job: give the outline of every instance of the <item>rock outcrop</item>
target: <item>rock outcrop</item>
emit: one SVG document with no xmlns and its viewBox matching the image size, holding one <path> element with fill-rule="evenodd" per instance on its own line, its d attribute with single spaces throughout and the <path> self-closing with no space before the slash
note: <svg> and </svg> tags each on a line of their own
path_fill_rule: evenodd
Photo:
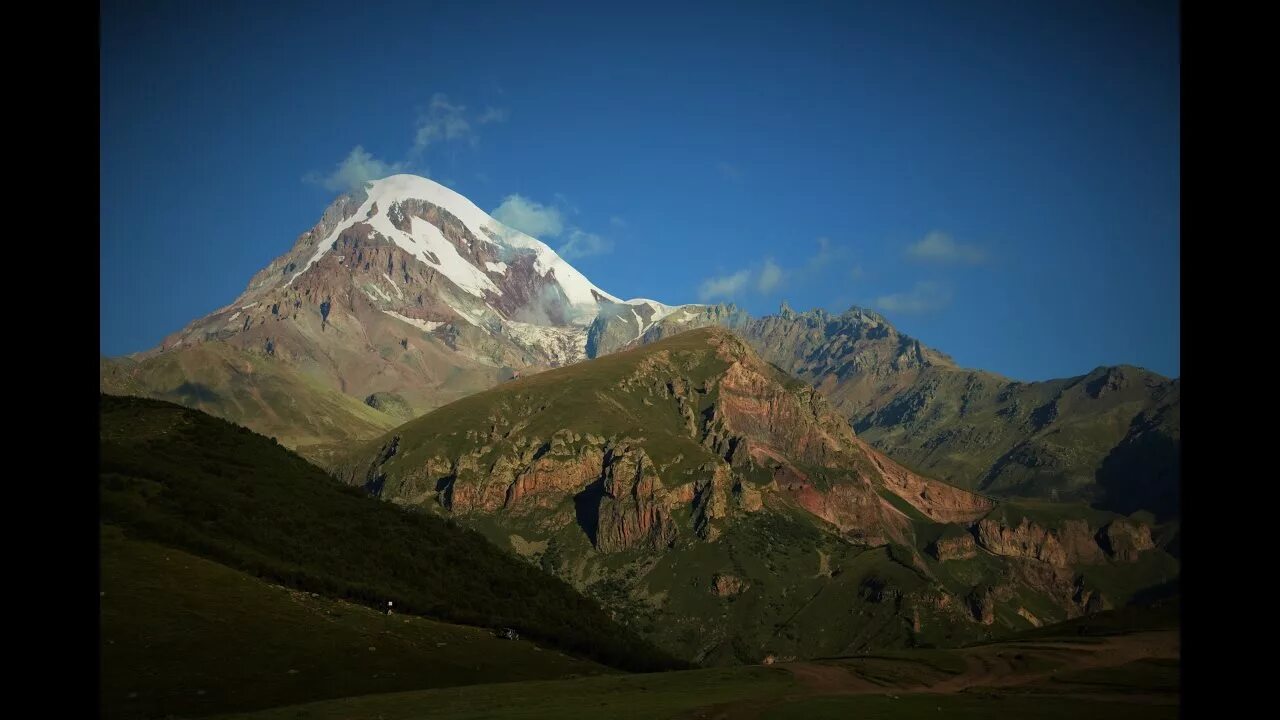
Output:
<svg viewBox="0 0 1280 720">
<path fill-rule="evenodd" d="M 940 538 L 931 545 L 930 549 L 935 558 L 941 561 L 970 559 L 976 556 L 979 550 L 972 535 L 968 533 Z"/>
<path fill-rule="evenodd" d="M 720 597 L 731 597 L 740 594 L 748 588 L 751 584 L 736 576 L 729 574 L 716 574 L 712 580 L 712 593 Z"/>
<path fill-rule="evenodd" d="M 613 552 L 641 547 L 658 550 L 669 547 L 676 538 L 677 531 L 670 512 L 670 504 L 662 482 L 644 450 L 638 447 L 624 446 L 609 451 L 601 486 L 603 493 L 598 509 L 599 521 L 596 533 L 596 547 L 603 552 Z"/>
<path fill-rule="evenodd" d="M 1136 562 L 1142 553 L 1155 547 L 1149 525 L 1131 520 L 1117 519 L 1107 524 L 1098 534 L 1098 540 L 1103 549 L 1112 557 L 1125 562 Z"/>
<path fill-rule="evenodd" d="M 1059 527 L 1048 528 L 1023 517 L 1017 524 L 1007 524 L 1001 520 L 985 518 L 977 523 L 977 538 L 982 547 L 997 555 L 1038 560 L 1059 567 L 1065 567 L 1082 563 L 1095 563 L 1103 560 L 1103 555 L 1087 522 L 1083 520 L 1064 520 Z"/>
</svg>

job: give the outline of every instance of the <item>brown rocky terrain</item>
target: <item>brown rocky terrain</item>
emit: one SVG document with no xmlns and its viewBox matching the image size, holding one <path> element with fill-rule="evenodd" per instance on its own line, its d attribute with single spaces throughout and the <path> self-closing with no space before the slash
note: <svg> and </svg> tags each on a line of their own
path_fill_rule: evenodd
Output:
<svg viewBox="0 0 1280 720">
<path fill-rule="evenodd" d="M 708 328 L 687 338 L 698 349 L 678 354 L 662 349 L 639 351 L 619 360 L 636 360 L 612 388 L 628 402 L 667 408 L 665 426 L 639 425 L 635 434 L 598 435 L 544 422 L 545 402 L 526 388 L 555 382 L 555 373 L 509 383 L 503 388 L 518 399 L 474 425 L 450 423 L 451 435 L 475 439 L 475 444 L 459 446 L 422 437 L 420 430 L 439 428 L 442 418 L 471 414 L 447 408 L 398 429 L 369 455 L 374 463 L 356 467 L 348 476 L 393 501 L 418 503 L 427 498 L 454 514 L 526 513 L 533 509 L 546 510 L 583 493 L 592 494 L 594 524 L 584 528 L 599 550 L 606 552 L 645 547 L 657 550 L 674 543 L 679 530 L 671 517 L 680 512 L 694 516 L 697 537 L 714 537 L 714 526 L 731 512 L 762 511 L 769 497 L 798 506 L 842 531 L 877 543 L 903 539 L 907 520 L 877 490 L 892 492 L 927 516 L 945 522 L 974 520 L 992 508 L 990 500 L 912 473 L 861 442 L 818 393 L 790 380 L 760 359 L 744 342 L 726 332 Z M 643 437 L 669 431 L 692 452 L 669 455 Z M 686 374 L 691 368 L 713 362 L 719 371 L 695 381 Z M 754 484 L 742 476 L 748 469 L 766 482 Z M 403 449 L 410 445 L 421 461 L 409 462 Z M 601 397 L 602 410 L 618 404 Z"/>
<path fill-rule="evenodd" d="M 978 637 L 1077 616 L 1123 602 L 1128 590 L 1100 589 L 1089 570 L 1123 562 L 1150 563 L 1150 526 L 1104 513 L 1075 517 L 1059 504 L 1049 520 L 911 471 L 861 440 L 818 391 L 783 374 L 734 334 L 710 326 L 583 363 L 522 378 L 465 398 L 397 428 L 340 460 L 338 476 L 388 501 L 453 516 L 595 596 L 672 651 L 706 660 L 837 651 L 912 642 L 907 637 Z M 777 634 L 733 640 L 740 629 L 706 619 L 708 601 L 776 606 L 780 625 L 825 621 L 827 594 L 868 614 L 828 637 L 833 647 L 815 645 L 815 636 Z"/>
<path fill-rule="evenodd" d="M 766 360 L 817 389 L 851 422 L 861 438 L 900 463 L 964 488 L 1002 496 L 1049 497 L 1082 500 L 1126 514 L 1144 508 L 1166 518 L 1178 514 L 1180 383 L 1132 366 L 1101 367 L 1078 377 L 1037 382 L 1020 382 L 988 372 L 961 368 L 948 356 L 899 332 L 880 314 L 856 307 L 836 316 L 819 309 L 799 314 L 784 304 L 777 315 L 753 318 L 731 305 L 687 307 L 659 320 L 637 340 L 626 340 L 615 347 L 651 342 L 697 327 L 717 325 L 729 328 L 747 340 Z M 616 348 L 602 343 L 595 351 L 602 354 Z"/>
</svg>

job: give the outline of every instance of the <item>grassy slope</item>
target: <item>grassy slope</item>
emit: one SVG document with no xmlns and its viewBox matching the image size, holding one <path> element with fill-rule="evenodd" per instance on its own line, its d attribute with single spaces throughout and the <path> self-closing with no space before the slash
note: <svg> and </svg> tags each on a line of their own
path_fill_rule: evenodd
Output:
<svg viewBox="0 0 1280 720">
<path fill-rule="evenodd" d="M 677 469 L 712 459 L 707 450 L 689 437 L 681 419 L 668 404 L 645 404 L 641 395 L 615 392 L 618 381 L 631 374 L 654 350 L 644 347 L 561 368 L 545 371 L 463 398 L 383 434 L 352 454 L 352 458 L 365 461 L 394 436 L 400 436 L 401 452 L 387 463 L 388 469 L 439 453 L 454 454 L 471 448 L 478 443 L 466 436 L 469 429 L 487 434 L 490 427 L 516 411 L 528 409 L 537 411 L 520 433 L 547 438 L 561 428 L 606 437 L 614 435 L 644 437 L 646 450 L 659 466 L 682 453 L 686 459 Z M 696 332 L 667 341 L 663 346 L 687 372 L 686 378 L 695 385 L 724 371 L 728 364 L 715 357 L 704 333 Z"/>
<path fill-rule="evenodd" d="M 135 537 L 175 546 L 293 587 L 376 606 L 391 600 L 404 610 L 454 622 L 490 627 L 513 626 L 528 636 L 618 667 L 641 670 L 671 667 L 675 662 L 611 620 L 603 610 L 562 582 L 494 547 L 479 535 L 422 513 L 403 510 L 364 496 L 361 491 L 341 486 L 321 471 L 263 436 L 199 412 L 153 399 L 101 397 L 101 515 L 103 522 L 124 527 Z"/>
<path fill-rule="evenodd" d="M 1169 704 L 1147 705 L 1099 701 L 1070 697 L 1048 698 L 1016 695 L 963 693 L 954 695 L 934 696 L 923 694 L 894 696 L 821 697 L 791 702 L 768 710 L 760 716 L 764 720 L 844 720 L 855 717 L 861 720 L 912 720 L 916 718 L 946 718 L 950 720 L 987 720 L 993 717 L 1020 718 L 1035 718 L 1039 720 L 1076 720 L 1085 717 L 1095 720 L 1120 720 L 1173 719 L 1179 717 L 1178 706 Z"/>
<path fill-rule="evenodd" d="M 335 443 L 354 443 L 371 437 L 399 422 L 397 418 L 367 406 L 358 399 L 329 389 L 321 382 L 280 362 L 221 343 L 205 343 L 134 362 L 130 360 L 102 360 L 101 389 L 105 393 L 150 397 L 182 404 L 254 429 L 310 457 L 312 446 Z"/>
<path fill-rule="evenodd" d="M 723 668 L 636 676 L 613 676 L 379 695 L 287 707 L 241 716 L 247 720 L 407 720 L 411 718 L 508 720 L 556 717 L 592 718 L 736 720 L 834 718 L 982 718 L 995 717 L 1060 718 L 1177 718 L 1179 660 L 1148 644 L 1145 654 L 1132 650 L 1154 639 L 1149 635 L 1090 650 L 1074 635 L 1035 642 L 1000 643 L 955 650 L 912 650 L 839 658 L 791 666 Z M 1126 653 L 1114 666 L 1108 659 L 1116 652 Z"/>
<path fill-rule="evenodd" d="M 148 718 L 172 715 L 193 716 L 263 708 L 331 698 L 478 683 L 565 678 L 613 671 L 524 641 L 501 641 L 490 631 L 399 614 L 388 616 L 366 607 L 284 588 L 179 550 L 127 538 L 119 528 L 105 525 L 101 534 L 101 639 L 102 661 L 101 708 L 106 718 Z"/>
<path fill-rule="evenodd" d="M 554 682 L 509 683 L 498 686 L 474 686 L 356 698 L 275 709 L 243 716 L 257 720 L 404 720 L 424 718 L 456 719 L 529 720 L 549 718 L 578 718 L 582 720 L 621 720 L 639 718 L 674 718 L 700 707 L 755 698 L 768 699 L 795 688 L 796 683 L 788 671 L 759 667 L 741 667 L 639 675 L 596 677 Z"/>
</svg>

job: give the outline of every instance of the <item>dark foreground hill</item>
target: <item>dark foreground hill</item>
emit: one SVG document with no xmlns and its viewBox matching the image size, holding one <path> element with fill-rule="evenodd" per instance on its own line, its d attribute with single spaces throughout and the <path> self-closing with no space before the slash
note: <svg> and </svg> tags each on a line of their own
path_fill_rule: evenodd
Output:
<svg viewBox="0 0 1280 720">
<path fill-rule="evenodd" d="M 502 682 L 565 679 L 618 672 L 607 667 L 523 640 L 509 641 L 489 630 L 396 613 L 391 615 L 360 605 L 282 586 L 174 548 L 129 538 L 117 526 L 102 527 L 100 619 L 101 665 L 100 706 L 104 718 L 124 720 L 201 716 L 362 695 Z"/>
<path fill-rule="evenodd" d="M 179 549 L 293 589 L 382 609 L 391 600 L 397 610 L 453 623 L 492 628 L 513 627 L 526 637 L 617 668 L 642 671 L 672 668 L 680 664 L 613 621 L 600 607 L 563 582 L 495 548 L 480 535 L 439 518 L 370 499 L 362 491 L 346 487 L 270 439 L 200 412 L 158 400 L 101 396 L 100 488 L 102 524 L 122 529 L 127 538 Z"/>
</svg>

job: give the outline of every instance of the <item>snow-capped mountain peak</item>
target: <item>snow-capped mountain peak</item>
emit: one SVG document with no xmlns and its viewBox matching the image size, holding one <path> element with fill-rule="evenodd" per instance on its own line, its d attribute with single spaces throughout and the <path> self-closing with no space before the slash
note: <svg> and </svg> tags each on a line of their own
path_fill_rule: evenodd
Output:
<svg viewBox="0 0 1280 720">
<path fill-rule="evenodd" d="M 197 321 L 165 341 L 161 348 L 240 336 L 239 342 L 258 343 L 267 354 L 281 353 L 280 332 L 290 327 L 306 336 L 353 333 L 385 355 L 375 336 L 396 338 L 403 351 L 415 337 L 486 365 L 524 367 L 564 365 L 594 356 L 594 350 L 633 341 L 658 322 L 680 308 L 645 298 L 623 300 L 595 285 L 544 242 L 499 222 L 459 193 L 429 179 L 402 173 L 367 183 L 361 190 L 340 197 L 326 209 L 319 223 L 298 238 L 292 249 L 255 275 L 236 301 Z M 302 358 L 312 357 L 311 351 L 286 349 Z"/>
<path fill-rule="evenodd" d="M 346 231 L 359 224 L 366 224 L 379 236 L 392 242 L 420 261 L 427 264 L 469 295 L 483 300 L 487 293 L 503 296 L 502 280 L 512 269 L 511 259 L 524 254 L 531 257 L 533 271 L 541 278 L 554 280 L 567 305 L 564 317 L 570 324 L 585 325 L 594 320 L 600 302 L 623 303 L 620 299 L 600 289 L 543 242 L 496 220 L 460 194 L 427 178 L 401 173 L 369 183 L 364 192 L 364 200 L 352 214 L 334 227 L 317 246 L 310 260 L 289 279 L 290 283 L 327 254 L 335 251 L 335 241 Z M 439 225 L 419 216 L 432 207 L 439 208 L 460 222 L 467 232 L 463 238 L 446 238 Z M 461 308 L 455 308 L 468 317 L 472 315 Z"/>
</svg>

